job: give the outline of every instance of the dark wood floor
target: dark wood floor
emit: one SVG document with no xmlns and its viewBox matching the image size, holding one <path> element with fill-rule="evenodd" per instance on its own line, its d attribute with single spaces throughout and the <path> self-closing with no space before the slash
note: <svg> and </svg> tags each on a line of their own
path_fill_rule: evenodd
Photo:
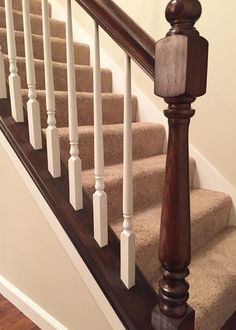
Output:
<svg viewBox="0 0 236 330">
<path fill-rule="evenodd" d="M 40 329 L 30 320 L 13 305 L 1 295 L 0 296 L 0 330 L 36 330 Z"/>
</svg>

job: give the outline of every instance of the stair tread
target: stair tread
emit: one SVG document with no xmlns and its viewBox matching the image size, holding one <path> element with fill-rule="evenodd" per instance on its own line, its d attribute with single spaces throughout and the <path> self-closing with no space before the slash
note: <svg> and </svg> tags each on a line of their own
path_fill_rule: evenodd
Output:
<svg viewBox="0 0 236 330">
<path fill-rule="evenodd" d="M 42 1 L 40 0 L 30 0 L 29 2 L 30 8 L 30 12 L 35 14 L 37 15 L 41 15 L 42 9 L 41 11 L 42 4 L 41 6 Z M 22 11 L 22 0 L 17 0 L 19 1 L 14 0 L 12 3 L 13 9 L 17 10 L 18 11 Z M 5 5 L 4 0 L 0 0 L 0 7 L 5 8 Z M 51 5 L 49 1 L 49 14 L 51 17 Z"/>
<path fill-rule="evenodd" d="M 64 63 L 66 62 L 66 40 L 61 38 L 51 36 L 50 41 L 51 39 L 53 62 Z M 77 42 L 74 42 L 74 52 L 75 64 L 82 65 L 89 65 L 90 55 L 89 45 Z M 43 45 L 43 35 L 31 34 L 32 36 L 34 54 L 34 58 L 43 60 L 44 56 Z M 24 57 L 25 52 L 24 41 L 24 31 L 15 31 L 16 47 L 18 57 Z M 2 54 L 7 54 L 7 45 L 6 28 L 0 28 L 1 43 L 2 49 Z"/>
<path fill-rule="evenodd" d="M 120 94 L 110 93 L 102 93 L 102 104 L 103 124 L 105 125 L 123 123 L 123 112 L 124 96 Z M 93 125 L 94 121 L 93 97 L 93 93 L 89 92 L 76 92 L 77 100 L 77 104 L 78 122 L 79 126 L 86 126 Z M 68 91 L 55 91 L 55 101 L 56 113 L 57 127 L 63 127 L 68 126 Z M 41 123 L 43 128 L 47 127 L 46 100 L 46 95 L 45 91 L 41 90 L 37 90 L 38 100 L 40 104 L 41 114 Z M 132 98 L 132 121 L 135 122 L 137 113 L 137 99 L 134 95 Z M 28 90 L 23 88 L 22 93 L 24 105 L 28 100 Z"/>
<path fill-rule="evenodd" d="M 139 159 L 156 155 L 162 153 L 164 137 L 164 127 L 159 124 L 154 124 L 136 122 L 132 124 L 133 140 L 133 159 Z M 103 125 L 104 155 L 105 165 L 118 164 L 122 162 L 123 158 L 123 124 L 113 124 L 109 125 Z M 79 138 L 79 142 L 80 156 L 82 160 L 82 165 L 83 169 L 94 168 L 94 126 L 81 126 L 78 128 Z M 60 140 L 62 151 L 62 157 L 66 162 L 69 148 L 69 144 L 68 140 L 69 130 L 67 126 L 59 129 Z M 139 148 L 141 143 L 142 143 L 143 148 Z"/>
<path fill-rule="evenodd" d="M 191 219 L 192 241 L 192 252 L 195 253 L 199 247 L 199 240 L 201 240 L 201 245 L 205 244 L 227 225 L 228 216 L 231 204 L 231 198 L 224 193 L 220 192 L 203 189 L 192 189 L 190 194 L 191 206 Z M 161 204 L 153 205 L 147 209 L 135 213 L 133 219 L 134 227 L 134 231 L 136 235 L 136 242 L 137 250 L 141 250 L 150 245 L 155 245 L 155 250 L 159 249 L 158 248 L 160 224 L 161 210 Z M 113 223 L 112 227 L 118 236 L 121 232 L 123 219 L 120 219 L 120 222 Z M 224 219 L 222 216 L 222 210 L 226 210 Z"/>
<path fill-rule="evenodd" d="M 133 175 L 134 177 L 144 173 L 146 174 L 149 172 L 159 171 L 164 173 L 165 171 L 166 154 L 158 154 L 160 155 L 156 155 L 142 159 L 133 160 Z M 115 164 L 108 166 L 105 167 L 105 178 L 108 184 L 113 182 L 114 180 L 117 181 L 123 180 L 123 163 L 118 163 L 120 164 Z M 87 186 L 95 184 L 94 183 L 94 169 L 90 169 L 82 172 L 85 178 L 84 184 Z M 190 162 L 194 164 L 194 161 L 191 157 Z"/>
<path fill-rule="evenodd" d="M 49 17 L 51 37 L 52 36 L 57 36 L 57 37 L 65 39 L 66 35 L 65 22 L 56 19 L 50 18 Z M 33 33 L 34 34 L 42 35 L 42 17 L 43 16 L 32 13 L 30 13 L 32 34 Z M 23 31 L 23 14 L 20 10 L 13 9 L 14 25 L 15 32 L 16 31 Z M 5 7 L 0 7 L 0 26 L 2 27 L 6 27 L 5 22 Z"/>
<path fill-rule="evenodd" d="M 236 302 L 236 227 L 229 227 L 220 233 L 193 257 L 190 266 L 190 275 L 188 278 L 190 285 L 190 295 L 189 304 L 196 310 L 196 330 L 216 330 L 220 329 L 228 318 L 235 312 Z M 155 288 L 158 288 L 157 280 L 154 284 Z"/>
<path fill-rule="evenodd" d="M 141 159 L 133 160 L 133 173 L 134 195 L 134 209 L 135 211 L 146 208 L 161 201 L 162 190 L 164 182 L 165 167 L 166 155 L 161 154 L 150 157 L 148 157 Z M 119 220 L 122 216 L 122 202 L 123 180 L 123 163 L 113 165 L 107 166 L 106 165 L 104 174 L 105 188 L 108 198 L 108 210 L 109 220 L 114 222 Z M 83 185 L 86 193 L 92 201 L 92 195 L 94 191 L 94 169 L 83 171 Z M 193 159 L 190 159 L 190 185 L 192 186 L 194 172 L 195 170 L 195 163 Z"/>
<path fill-rule="evenodd" d="M 93 88 L 93 67 L 85 65 L 75 65 L 75 74 L 76 90 L 84 92 L 92 92 Z M 52 62 L 53 66 L 54 89 L 60 91 L 67 90 L 67 67 L 66 63 Z M 34 64 L 36 76 L 36 88 L 40 90 L 45 90 L 44 64 L 43 60 L 38 59 L 34 60 Z M 111 70 L 106 68 L 101 68 L 101 76 L 102 92 L 112 92 L 112 75 Z M 21 85 L 24 90 L 27 86 L 26 71 L 25 67 L 26 65 L 25 58 L 21 57 L 17 57 L 18 70 L 21 80 Z M 9 69 L 8 57 L 4 55 L 5 63 L 5 67 L 6 73 Z"/>
</svg>

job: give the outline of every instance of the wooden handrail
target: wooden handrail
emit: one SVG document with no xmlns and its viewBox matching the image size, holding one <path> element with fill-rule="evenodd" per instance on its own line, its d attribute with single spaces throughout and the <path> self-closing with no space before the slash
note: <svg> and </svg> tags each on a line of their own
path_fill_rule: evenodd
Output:
<svg viewBox="0 0 236 330">
<path fill-rule="evenodd" d="M 136 23 L 118 6 L 112 0 L 75 0 L 111 37 L 152 79 L 154 79 L 155 65 L 155 40 L 149 35 Z"/>
</svg>

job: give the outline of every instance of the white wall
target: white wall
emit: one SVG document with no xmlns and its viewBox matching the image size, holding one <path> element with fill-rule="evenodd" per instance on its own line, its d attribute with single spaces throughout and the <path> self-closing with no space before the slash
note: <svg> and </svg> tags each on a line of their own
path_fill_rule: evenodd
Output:
<svg viewBox="0 0 236 330">
<path fill-rule="evenodd" d="M 36 204 L 31 194 L 16 171 L 13 165 L 0 143 L 0 162 L 1 166 L 0 177 L 1 186 L 0 199 L 0 208 L 1 212 L 0 223 L 0 275 L 6 279 L 27 296 L 68 329 L 73 330 L 88 330 L 92 329 L 111 330 L 112 328 L 82 279 L 80 275 L 50 227 L 45 218 Z"/>
</svg>

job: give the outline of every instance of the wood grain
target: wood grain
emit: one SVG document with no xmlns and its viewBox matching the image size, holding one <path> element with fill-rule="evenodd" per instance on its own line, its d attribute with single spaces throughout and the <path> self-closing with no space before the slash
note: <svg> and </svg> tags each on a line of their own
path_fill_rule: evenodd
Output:
<svg viewBox="0 0 236 330">
<path fill-rule="evenodd" d="M 1 295 L 0 296 L 0 329 L 5 330 L 35 330 L 40 329 L 29 319 L 22 313 L 13 305 L 6 299 Z"/>
<path fill-rule="evenodd" d="M 149 35 L 120 8 L 112 0 L 75 0 L 107 33 L 153 80 L 154 78 L 155 47 L 155 40 Z"/>
</svg>

